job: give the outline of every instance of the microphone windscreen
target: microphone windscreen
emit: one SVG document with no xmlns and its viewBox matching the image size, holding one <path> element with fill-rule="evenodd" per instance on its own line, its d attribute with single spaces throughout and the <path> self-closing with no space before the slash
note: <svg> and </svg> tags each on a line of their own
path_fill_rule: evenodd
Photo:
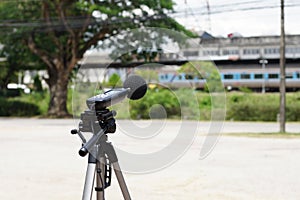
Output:
<svg viewBox="0 0 300 200">
<path fill-rule="evenodd" d="M 127 97 L 132 100 L 136 100 L 142 98 L 145 94 L 147 90 L 147 84 L 145 80 L 141 77 L 137 75 L 131 75 L 124 81 L 123 86 L 125 88 L 130 88 L 130 92 L 128 93 Z"/>
</svg>

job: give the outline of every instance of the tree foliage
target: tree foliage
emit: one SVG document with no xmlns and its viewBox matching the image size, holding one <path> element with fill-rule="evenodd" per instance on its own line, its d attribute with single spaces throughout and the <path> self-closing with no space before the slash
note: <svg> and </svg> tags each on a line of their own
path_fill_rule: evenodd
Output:
<svg viewBox="0 0 300 200">
<path fill-rule="evenodd" d="M 108 81 L 107 86 L 114 87 L 120 87 L 121 85 L 121 80 L 120 76 L 116 73 L 113 73 L 110 77 Z"/>
<path fill-rule="evenodd" d="M 168 16 L 168 12 L 173 12 L 173 7 L 174 3 L 170 0 L 147 1 L 143 0 L 49 0 L 32 1 L 16 0 L 14 1 L 5 1 L 0 3 L 0 41 L 6 48 L 3 52 L 8 57 L 12 58 L 18 62 L 24 62 L 26 66 L 33 63 L 43 66 L 47 69 L 49 77 L 45 79 L 50 89 L 49 115 L 62 117 L 68 114 L 66 109 L 67 91 L 69 77 L 73 69 L 82 58 L 85 52 L 90 49 L 98 46 L 100 41 L 107 47 L 118 44 L 121 48 L 124 41 L 126 44 L 126 38 L 121 38 L 115 37 L 119 34 L 130 29 L 141 28 L 148 26 L 167 28 L 191 34 L 185 28 Z M 156 37 L 153 33 L 147 33 L 149 36 Z M 20 65 L 11 63 L 10 67 Z M 156 44 L 163 42 L 158 40 Z M 130 58 L 131 54 L 126 57 Z"/>
<path fill-rule="evenodd" d="M 189 62 L 183 65 L 179 70 L 179 72 L 181 72 L 194 75 L 205 79 L 206 81 L 205 89 L 211 93 L 218 92 L 222 92 L 225 90 L 221 81 L 221 77 L 219 72 L 215 65 L 212 62 L 208 61 L 197 61 L 195 62 Z"/>
</svg>

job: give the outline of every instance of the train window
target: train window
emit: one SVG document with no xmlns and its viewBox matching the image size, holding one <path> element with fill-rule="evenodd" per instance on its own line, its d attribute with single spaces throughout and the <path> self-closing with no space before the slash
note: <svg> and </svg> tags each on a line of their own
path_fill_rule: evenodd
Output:
<svg viewBox="0 0 300 200">
<path fill-rule="evenodd" d="M 291 73 L 287 73 L 286 75 L 286 79 L 292 79 L 293 78 L 293 74 Z"/>
<path fill-rule="evenodd" d="M 267 54 L 279 54 L 280 51 L 279 48 L 266 48 L 265 50 L 264 48 L 264 53 Z"/>
<path fill-rule="evenodd" d="M 259 54 L 260 50 L 258 49 L 244 49 L 243 52 L 243 54 L 247 55 L 248 54 Z"/>
<path fill-rule="evenodd" d="M 250 74 L 241 74 L 241 79 L 250 79 Z"/>
<path fill-rule="evenodd" d="M 230 50 L 226 49 L 224 50 L 223 51 L 223 55 L 238 55 L 239 54 L 239 50 L 237 49 L 232 49 Z"/>
<path fill-rule="evenodd" d="M 188 57 L 191 56 L 198 56 L 199 54 L 199 52 L 197 51 L 185 51 L 183 52 L 184 56 Z"/>
<path fill-rule="evenodd" d="M 217 50 L 207 50 L 203 51 L 203 53 L 204 56 L 213 55 L 219 55 L 219 51 Z"/>
<path fill-rule="evenodd" d="M 192 80 L 194 78 L 193 75 L 189 74 L 186 74 L 185 77 L 186 80 Z"/>
<path fill-rule="evenodd" d="M 296 48 L 291 47 L 287 47 L 286 49 L 286 53 L 292 53 L 290 54 L 295 53 L 296 53 Z"/>
<path fill-rule="evenodd" d="M 270 79 L 278 79 L 279 78 L 279 74 L 269 74 L 268 77 Z"/>
<path fill-rule="evenodd" d="M 254 74 L 254 79 L 263 79 L 263 74 Z"/>
<path fill-rule="evenodd" d="M 165 79 L 168 79 L 168 74 L 165 74 Z"/>
<path fill-rule="evenodd" d="M 160 78 L 163 79 L 164 79 L 164 75 L 161 75 Z"/>
<path fill-rule="evenodd" d="M 299 79 L 300 79 L 300 73 L 298 71 L 296 74 L 296 78 Z"/>
<path fill-rule="evenodd" d="M 234 75 L 233 77 L 233 74 L 225 74 L 224 77 L 224 79 L 233 79 Z"/>
<path fill-rule="evenodd" d="M 182 80 L 182 75 L 178 75 L 178 79 L 181 80 Z"/>
<path fill-rule="evenodd" d="M 300 53 L 300 48 L 298 47 L 287 47 L 286 49 L 286 53 Z"/>
</svg>

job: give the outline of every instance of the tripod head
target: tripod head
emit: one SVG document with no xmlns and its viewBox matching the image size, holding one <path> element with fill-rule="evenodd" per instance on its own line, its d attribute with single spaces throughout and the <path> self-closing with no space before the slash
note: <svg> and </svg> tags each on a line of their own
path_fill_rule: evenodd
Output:
<svg viewBox="0 0 300 200">
<path fill-rule="evenodd" d="M 79 151 L 79 155 L 83 157 L 87 155 L 90 150 L 99 142 L 102 137 L 103 136 L 108 133 L 114 133 L 116 130 L 116 125 L 114 116 L 116 115 L 116 111 L 111 111 L 107 109 L 103 109 L 99 111 L 95 111 L 87 110 L 81 114 L 81 121 L 79 124 L 79 130 L 74 129 L 70 132 L 73 134 L 78 134 L 82 140 L 83 144 L 83 145 Z M 87 142 L 82 134 L 82 132 L 92 132 L 93 134 L 92 138 Z"/>
<path fill-rule="evenodd" d="M 78 130 L 74 129 L 70 132 L 73 134 L 78 134 L 82 141 L 83 145 L 79 151 L 79 155 L 83 157 L 83 156 L 87 155 L 90 150 L 96 145 L 102 136 L 108 133 L 114 133 L 116 130 L 116 125 L 114 116 L 116 116 L 116 111 L 110 111 L 107 107 L 113 105 L 122 101 L 126 96 L 132 100 L 136 100 L 142 98 L 145 94 L 147 90 L 147 85 L 144 79 L 139 76 L 135 75 L 131 75 L 125 81 L 123 85 L 124 88 L 114 89 L 108 91 L 102 94 L 97 95 L 89 98 L 86 102 L 88 109 L 81 113 L 81 119 Z M 93 133 L 92 138 L 87 141 L 81 132 L 89 132 Z"/>
<path fill-rule="evenodd" d="M 91 97 L 87 101 L 88 109 L 83 112 L 80 116 L 81 120 L 79 124 L 79 130 L 75 129 L 71 130 L 71 134 L 78 134 L 82 141 L 83 145 L 79 151 L 79 155 L 83 157 L 87 155 L 92 148 L 96 145 L 105 134 L 110 133 L 115 133 L 116 129 L 116 125 L 114 116 L 116 116 L 116 111 L 112 110 L 111 112 L 108 108 L 102 106 L 111 103 L 107 99 L 113 100 L 117 96 L 119 101 L 121 95 L 115 95 L 119 93 L 114 91 L 113 96 L 107 95 Z M 92 138 L 87 141 L 81 132 L 89 132 L 93 134 Z"/>
<path fill-rule="evenodd" d="M 81 113 L 81 120 L 79 124 L 79 131 L 82 132 L 90 132 L 94 134 L 98 132 L 102 129 L 106 129 L 106 133 L 114 133 L 116 130 L 116 126 L 114 117 L 117 113 L 114 110 L 110 111 L 109 109 L 105 108 L 98 111 L 91 110 L 89 109 Z"/>
</svg>

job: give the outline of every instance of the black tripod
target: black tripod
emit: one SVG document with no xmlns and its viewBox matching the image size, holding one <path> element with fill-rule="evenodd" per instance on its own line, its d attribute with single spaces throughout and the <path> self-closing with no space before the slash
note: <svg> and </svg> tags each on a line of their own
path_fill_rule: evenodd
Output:
<svg viewBox="0 0 300 200">
<path fill-rule="evenodd" d="M 91 200 L 93 192 L 95 179 L 96 176 L 96 185 L 95 190 L 97 193 L 97 200 L 105 200 L 105 189 L 111 185 L 112 168 L 113 168 L 123 195 L 125 200 L 130 200 L 131 198 L 127 187 L 121 170 L 119 165 L 117 156 L 113 146 L 107 139 L 107 133 L 114 133 L 116 129 L 116 126 L 114 117 L 117 113 L 114 111 L 110 111 L 107 109 L 102 109 L 99 111 L 95 111 L 87 110 L 81 114 L 81 121 L 79 124 L 79 130 L 74 129 L 70 132 L 73 134 L 78 134 L 81 139 L 83 143 L 82 147 L 79 151 L 80 156 L 85 156 L 89 153 L 88 163 L 82 200 Z M 90 132 L 94 133 L 90 140 L 86 142 L 86 140 L 81 132 Z"/>
</svg>

